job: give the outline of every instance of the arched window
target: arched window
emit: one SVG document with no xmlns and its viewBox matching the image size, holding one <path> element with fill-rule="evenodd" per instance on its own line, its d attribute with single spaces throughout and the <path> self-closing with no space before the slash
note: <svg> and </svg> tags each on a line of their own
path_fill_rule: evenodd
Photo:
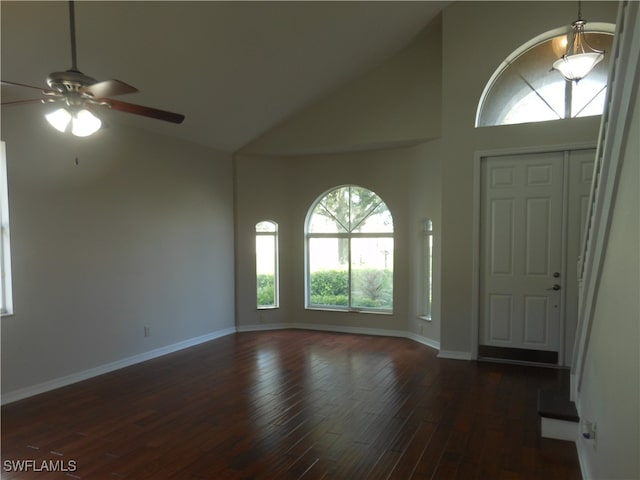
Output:
<svg viewBox="0 0 640 480">
<path fill-rule="evenodd" d="M 0 270 L 0 315 L 8 315 L 13 313 L 11 271 L 10 238 L 9 218 L 8 195 L 6 153 L 5 142 L 0 141 Z"/>
<path fill-rule="evenodd" d="M 428 320 L 432 320 L 433 288 L 433 239 L 434 235 L 433 228 L 433 221 L 427 218 L 424 223 L 423 259 L 423 297 L 422 306 L 423 310 L 421 318 Z"/>
<path fill-rule="evenodd" d="M 603 112 L 606 91 L 609 61 L 613 38 L 614 24 L 588 23 L 585 37 L 594 48 L 605 51 L 605 57 L 588 76 L 577 82 L 566 81 L 559 72 L 551 69 L 552 63 L 564 54 L 567 40 L 567 33 L 561 29 L 552 31 L 535 38 L 512 53 L 496 70 L 487 84 L 481 97 L 476 116 L 476 127 L 548 121 L 559 119 L 598 115 Z"/>
<path fill-rule="evenodd" d="M 257 309 L 270 308 L 277 308 L 279 304 L 278 243 L 278 227 L 277 223 L 270 221 L 262 221 L 256 224 L 256 271 L 257 305 Z"/>
<path fill-rule="evenodd" d="M 323 195 L 312 205 L 307 217 L 306 228 L 306 253 L 307 257 L 306 308 L 391 312 L 393 307 L 393 269 L 394 247 L 392 215 L 383 200 L 375 193 L 365 188 L 353 185 L 337 187 Z"/>
</svg>

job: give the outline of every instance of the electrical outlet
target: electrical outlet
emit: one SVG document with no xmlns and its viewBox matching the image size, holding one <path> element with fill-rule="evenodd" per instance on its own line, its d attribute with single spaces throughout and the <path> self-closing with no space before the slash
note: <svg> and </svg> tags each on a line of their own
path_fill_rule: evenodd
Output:
<svg viewBox="0 0 640 480">
<path fill-rule="evenodd" d="M 591 443 L 594 449 L 596 448 L 597 436 L 597 426 L 595 422 L 583 420 L 582 425 L 582 437 Z"/>
<path fill-rule="evenodd" d="M 144 337 L 149 337 L 151 333 L 151 327 L 147 325 L 145 325 L 144 328 Z"/>
</svg>

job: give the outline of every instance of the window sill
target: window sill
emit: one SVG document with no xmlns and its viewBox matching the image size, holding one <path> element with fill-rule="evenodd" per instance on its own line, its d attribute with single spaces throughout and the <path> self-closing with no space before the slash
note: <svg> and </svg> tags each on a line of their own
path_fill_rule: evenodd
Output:
<svg viewBox="0 0 640 480">
<path fill-rule="evenodd" d="M 0 317 L 4 318 L 5 317 L 9 317 L 14 316 L 14 312 L 2 312 L 1 314 L 0 312 Z"/>
<path fill-rule="evenodd" d="M 424 321 L 428 322 L 432 322 L 432 317 L 430 316 L 418 316 L 417 318 Z"/>
<path fill-rule="evenodd" d="M 279 306 L 260 306 L 255 309 L 259 310 L 272 310 L 279 309 Z"/>
<path fill-rule="evenodd" d="M 393 311 L 372 310 L 350 309 L 327 308 L 323 307 L 313 306 L 308 306 L 304 308 L 307 310 L 330 312 L 354 313 L 363 314 L 388 315 L 393 315 Z"/>
</svg>

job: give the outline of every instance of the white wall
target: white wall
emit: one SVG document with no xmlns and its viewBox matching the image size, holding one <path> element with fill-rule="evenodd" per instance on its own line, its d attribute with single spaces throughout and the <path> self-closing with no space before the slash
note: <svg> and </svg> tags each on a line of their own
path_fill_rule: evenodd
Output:
<svg viewBox="0 0 640 480">
<path fill-rule="evenodd" d="M 596 441 L 588 441 L 581 438 L 578 445 L 587 479 L 640 479 L 640 218 L 640 142 L 636 133 L 640 131 L 640 95 L 637 95 L 622 165 L 599 288 L 583 374 L 583 385 L 577 399 L 581 419 L 593 422 L 597 425 Z"/>
<path fill-rule="evenodd" d="M 374 149 L 396 144 L 423 142 L 440 136 L 441 101 L 441 19 L 439 16 L 427 26 L 407 47 L 382 64 L 298 113 L 243 148 L 240 152 L 266 155 L 294 155 Z"/>
<path fill-rule="evenodd" d="M 2 318 L 2 396 L 137 355 L 232 327 L 234 323 L 233 291 L 234 287 L 232 164 L 230 155 L 140 131 L 113 126 L 89 138 L 79 139 L 61 135 L 46 124 L 38 106 L 2 109 L 2 140 L 6 141 L 8 165 L 14 304 L 15 315 Z M 151 336 L 144 338 L 143 325 L 151 326 Z"/>
<path fill-rule="evenodd" d="M 441 180 L 440 142 L 429 140 L 440 136 L 441 100 L 441 19 L 437 18 L 407 47 L 384 63 L 299 113 L 244 148 L 235 155 L 236 217 L 236 295 L 237 321 L 240 328 L 295 324 L 338 329 L 372 329 L 421 335 L 434 345 L 439 341 L 439 262 L 435 261 L 436 293 L 433 322 L 428 323 L 417 319 L 422 291 L 421 269 L 417 259 L 421 257 L 422 224 L 427 216 L 433 220 L 436 231 L 435 250 L 439 253 Z M 310 205 L 327 190 L 344 184 L 356 184 L 373 190 L 383 198 L 394 216 L 395 257 L 394 270 L 394 311 L 392 315 L 304 310 L 304 222 Z M 271 219 L 279 223 L 281 284 L 280 308 L 275 310 L 255 310 L 255 223 L 264 219 Z"/>
<path fill-rule="evenodd" d="M 416 260 L 420 255 L 421 224 L 426 217 L 432 218 L 437 232 L 440 219 L 440 165 L 436 142 L 413 146 L 362 152 L 295 157 L 271 158 L 237 154 L 235 162 L 237 239 L 236 263 L 237 285 L 236 295 L 237 323 L 240 328 L 286 324 L 295 324 L 331 328 L 374 329 L 417 333 L 437 342 L 439 329 L 437 317 L 422 329 L 417 319 L 418 285 L 415 280 L 420 274 Z M 329 189 L 346 184 L 355 184 L 375 191 L 387 204 L 394 218 L 394 310 L 392 315 L 308 310 L 304 309 L 304 224 L 308 210 L 316 199 Z M 255 224 L 262 219 L 271 219 L 279 223 L 281 283 L 280 308 L 275 310 L 257 310 L 255 296 Z M 437 299 L 434 312 L 440 312 Z M 435 241 L 439 245 L 439 233 Z"/>
</svg>

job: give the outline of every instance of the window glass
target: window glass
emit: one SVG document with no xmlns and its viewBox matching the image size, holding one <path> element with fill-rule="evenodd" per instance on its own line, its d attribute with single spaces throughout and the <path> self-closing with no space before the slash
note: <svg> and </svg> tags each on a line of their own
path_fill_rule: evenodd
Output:
<svg viewBox="0 0 640 480">
<path fill-rule="evenodd" d="M 306 303 L 308 307 L 319 308 L 391 311 L 393 306 L 393 264 L 394 252 L 392 216 L 386 205 L 378 195 L 368 189 L 353 185 L 333 189 L 317 200 L 310 210 L 307 223 L 307 288 Z"/>
<path fill-rule="evenodd" d="M 603 110 L 610 55 L 613 39 L 612 33 L 606 32 L 586 32 L 585 36 L 590 45 L 596 49 L 605 51 L 605 57 L 588 76 L 577 82 L 566 81 L 557 71 L 551 69 L 552 63 L 564 54 L 567 38 L 565 34 L 551 36 L 527 48 L 521 47 L 502 63 L 486 86 L 478 108 L 476 123 L 476 127 L 547 121 L 601 114 Z"/>
<path fill-rule="evenodd" d="M 425 235 L 424 239 L 423 262 L 424 287 L 423 296 L 423 317 L 430 320 L 432 315 L 433 289 L 433 225 L 431 220 L 427 219 L 424 226 Z"/>
<path fill-rule="evenodd" d="M 256 270 L 257 304 L 257 308 L 275 308 L 279 306 L 278 252 L 277 223 L 269 221 L 263 221 L 256 224 Z"/>
<path fill-rule="evenodd" d="M 4 315 L 13 313 L 11 273 L 10 238 L 8 195 L 7 168 L 5 142 L 0 142 L 0 265 L 1 269 L 0 276 L 0 314 Z"/>
</svg>

